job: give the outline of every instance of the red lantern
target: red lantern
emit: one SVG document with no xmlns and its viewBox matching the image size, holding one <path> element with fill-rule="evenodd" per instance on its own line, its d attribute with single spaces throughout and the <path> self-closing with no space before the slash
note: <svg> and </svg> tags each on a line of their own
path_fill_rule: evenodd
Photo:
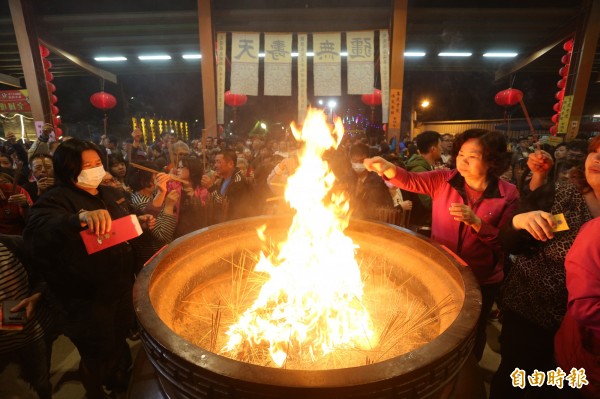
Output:
<svg viewBox="0 0 600 399">
<path fill-rule="evenodd" d="M 557 87 L 560 89 L 564 89 L 566 85 L 566 78 L 564 78 L 560 80 L 557 83 Z"/>
<path fill-rule="evenodd" d="M 364 94 L 360 97 L 363 103 L 372 107 L 377 106 L 382 104 L 381 91 L 378 89 L 374 89 L 373 93 L 368 94 Z"/>
<path fill-rule="evenodd" d="M 494 99 L 497 105 L 504 106 L 510 106 L 515 105 L 520 102 L 523 98 L 523 92 L 517 89 L 508 88 L 510 89 L 503 90 L 497 93 Z"/>
<path fill-rule="evenodd" d="M 56 104 L 58 100 L 58 98 L 53 94 L 51 94 L 51 102 L 52 104 Z"/>
<path fill-rule="evenodd" d="M 52 81 L 54 78 L 53 73 L 47 70 L 45 72 L 45 76 L 47 81 Z"/>
<path fill-rule="evenodd" d="M 57 127 L 55 128 L 54 129 L 55 137 L 58 138 L 62 136 L 62 129 Z"/>
<path fill-rule="evenodd" d="M 41 44 L 39 46 L 40 53 L 43 59 L 49 56 L 50 54 L 50 50 Z"/>
<path fill-rule="evenodd" d="M 575 40 L 571 39 L 567 41 L 563 44 L 563 49 L 568 52 L 571 52 L 573 48 L 573 45 L 574 41 Z"/>
<path fill-rule="evenodd" d="M 235 108 L 238 107 L 245 105 L 247 101 L 247 96 L 243 94 L 235 94 L 228 90 L 224 94 L 224 100 L 226 104 L 230 106 Z"/>
<path fill-rule="evenodd" d="M 90 96 L 90 101 L 93 106 L 97 108 L 105 111 L 113 108 L 116 106 L 117 102 L 116 98 L 112 95 L 103 91 L 92 94 L 94 95 Z"/>
<path fill-rule="evenodd" d="M 46 83 L 48 91 L 51 93 L 56 91 L 56 86 L 52 83 L 47 81 Z"/>
<path fill-rule="evenodd" d="M 554 114 L 551 119 L 553 123 L 558 124 L 560 119 L 560 114 L 558 113 L 556 114 Z"/>
<path fill-rule="evenodd" d="M 52 112 L 52 114 L 55 116 L 59 114 L 59 108 L 57 106 L 53 105 L 51 106 Z"/>
<path fill-rule="evenodd" d="M 554 104 L 553 109 L 555 112 L 560 113 L 562 106 L 562 100 Z"/>
<path fill-rule="evenodd" d="M 58 126 L 62 124 L 62 122 L 61 118 L 57 115 L 53 117 L 54 126 Z"/>
<path fill-rule="evenodd" d="M 564 97 L 564 90 L 559 90 L 561 91 L 556 92 L 555 97 L 557 100 L 562 101 Z"/>
<path fill-rule="evenodd" d="M 556 125 L 554 125 L 549 128 L 549 132 L 554 136 L 556 136 L 558 131 L 558 126 Z"/>
<path fill-rule="evenodd" d="M 47 60 L 48 59 L 44 59 L 42 60 L 44 68 L 48 70 L 48 69 L 52 68 L 53 63 L 52 65 L 51 61 Z"/>
<path fill-rule="evenodd" d="M 567 77 L 568 75 L 568 66 L 564 66 L 559 69 L 559 75 L 563 77 Z"/>
<path fill-rule="evenodd" d="M 561 62 L 566 65 L 568 65 L 570 62 L 571 57 L 571 53 L 568 53 L 562 56 L 564 57 L 561 58 Z"/>
</svg>

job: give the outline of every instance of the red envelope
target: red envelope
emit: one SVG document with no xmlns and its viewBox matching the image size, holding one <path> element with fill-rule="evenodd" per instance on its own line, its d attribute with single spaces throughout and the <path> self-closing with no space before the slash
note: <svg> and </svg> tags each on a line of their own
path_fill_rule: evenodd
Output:
<svg viewBox="0 0 600 399">
<path fill-rule="evenodd" d="M 112 223 L 111 231 L 103 235 L 98 235 L 91 232 L 87 229 L 80 232 L 82 238 L 88 254 L 92 254 L 105 249 L 142 235 L 142 229 L 136 215 L 130 215 L 125 217 L 113 220 Z"/>
</svg>

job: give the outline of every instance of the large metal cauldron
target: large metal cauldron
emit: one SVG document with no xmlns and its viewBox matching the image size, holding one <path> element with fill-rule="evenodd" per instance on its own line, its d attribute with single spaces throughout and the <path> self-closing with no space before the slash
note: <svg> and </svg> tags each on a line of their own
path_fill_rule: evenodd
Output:
<svg viewBox="0 0 600 399">
<path fill-rule="evenodd" d="M 452 301 L 454 310 L 439 316 L 439 335 L 427 343 L 409 352 L 380 362 L 357 367 L 347 367 L 325 370 L 291 370 L 259 366 L 224 357 L 195 345 L 173 331 L 173 324 L 180 301 L 203 281 L 231 271 L 229 267 L 218 271 L 214 261 L 227 257 L 243 248 L 258 248 L 260 244 L 255 230 L 264 223 L 279 238 L 285 237 L 291 221 L 286 215 L 243 219 L 218 225 L 192 233 L 173 242 L 145 267 L 137 278 L 134 289 L 134 306 L 142 328 L 142 340 L 148 356 L 156 371 L 165 394 L 172 398 L 233 398 L 237 399 L 298 398 L 447 398 L 456 377 L 473 348 L 475 327 L 480 311 L 481 297 L 477 283 L 470 270 L 462 266 L 440 246 L 405 229 L 382 223 L 352 220 L 346 232 L 368 255 L 395 264 L 393 273 L 410 273 L 414 292 L 430 301 Z"/>
</svg>

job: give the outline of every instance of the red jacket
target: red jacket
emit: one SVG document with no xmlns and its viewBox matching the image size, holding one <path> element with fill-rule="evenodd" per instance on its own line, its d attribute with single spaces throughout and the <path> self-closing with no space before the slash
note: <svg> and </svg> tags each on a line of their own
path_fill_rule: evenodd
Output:
<svg viewBox="0 0 600 399">
<path fill-rule="evenodd" d="M 581 395 L 586 398 L 600 398 L 600 246 L 597 241 L 600 230 L 600 217 L 596 217 L 582 226 L 566 258 L 565 262 L 568 297 L 567 311 L 560 328 L 555 337 L 555 356 L 558 363 L 568 375 L 572 368 L 584 369 L 590 384 L 582 388 Z"/>
<path fill-rule="evenodd" d="M 504 276 L 503 268 L 504 258 L 498 238 L 500 227 L 505 223 L 511 221 L 518 204 L 519 196 L 518 190 L 513 184 L 494 178 L 489 183 L 480 200 L 476 202 L 472 209 L 482 221 L 481 230 L 477 232 L 463 223 L 454 220 L 449 212 L 449 208 L 452 203 L 467 203 L 464 178 L 455 170 L 437 170 L 428 172 L 412 173 L 397 167 L 395 177 L 389 180 L 399 188 L 418 193 L 430 195 L 433 201 L 432 212 L 432 239 L 444 245 L 458 255 L 470 266 L 482 286 L 501 282 Z"/>
</svg>

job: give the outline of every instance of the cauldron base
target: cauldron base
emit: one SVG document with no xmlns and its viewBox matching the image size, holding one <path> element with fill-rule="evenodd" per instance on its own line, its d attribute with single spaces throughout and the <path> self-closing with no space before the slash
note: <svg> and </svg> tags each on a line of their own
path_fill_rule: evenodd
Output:
<svg viewBox="0 0 600 399">
<path fill-rule="evenodd" d="M 135 360 L 130 384 L 127 396 L 128 399 L 169 399 L 169 396 L 164 392 L 156 373 L 144 350 L 140 350 Z M 458 399 L 462 398 L 481 399 L 486 399 L 487 396 L 482 373 L 474 356 L 472 354 L 467 360 L 461 370 L 458 374 L 453 389 L 447 399 Z"/>
</svg>

